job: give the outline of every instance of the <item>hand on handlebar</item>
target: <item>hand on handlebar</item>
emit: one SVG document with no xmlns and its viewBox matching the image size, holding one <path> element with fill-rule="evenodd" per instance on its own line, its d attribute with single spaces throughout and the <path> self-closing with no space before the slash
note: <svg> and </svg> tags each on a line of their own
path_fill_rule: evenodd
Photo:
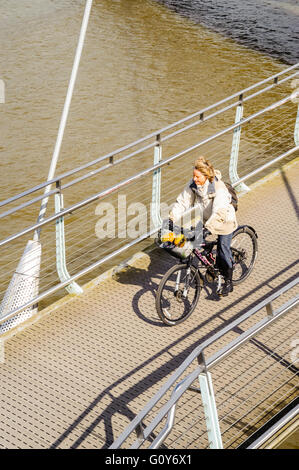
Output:
<svg viewBox="0 0 299 470">
<path fill-rule="evenodd" d="M 168 231 L 173 232 L 174 230 L 174 224 L 172 219 L 168 218 L 169 219 L 164 219 L 162 223 L 162 227 L 161 227 L 163 231 L 166 230 L 170 230 Z"/>
</svg>

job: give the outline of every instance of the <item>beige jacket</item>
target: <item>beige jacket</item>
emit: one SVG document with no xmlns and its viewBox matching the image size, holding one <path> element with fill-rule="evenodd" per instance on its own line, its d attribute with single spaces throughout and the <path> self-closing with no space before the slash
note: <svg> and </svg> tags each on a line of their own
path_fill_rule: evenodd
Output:
<svg viewBox="0 0 299 470">
<path fill-rule="evenodd" d="M 221 172 L 215 169 L 215 193 L 210 193 L 211 187 L 208 180 L 202 187 L 197 187 L 192 179 L 185 187 L 183 191 L 178 197 L 170 213 L 170 218 L 176 222 L 180 219 L 187 210 L 193 207 L 200 209 L 203 223 L 206 228 L 212 233 L 216 235 L 226 235 L 231 233 L 238 227 L 234 208 L 231 203 L 231 196 L 223 181 L 221 179 Z"/>
</svg>

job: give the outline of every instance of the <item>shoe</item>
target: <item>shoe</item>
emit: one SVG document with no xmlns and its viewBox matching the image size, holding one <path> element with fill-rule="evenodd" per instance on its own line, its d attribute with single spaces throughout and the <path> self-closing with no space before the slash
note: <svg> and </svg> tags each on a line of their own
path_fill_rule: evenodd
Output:
<svg viewBox="0 0 299 470">
<path fill-rule="evenodd" d="M 225 280 L 225 281 L 218 295 L 221 296 L 226 296 L 231 292 L 233 292 L 233 285 L 231 280 Z"/>
<path fill-rule="evenodd" d="M 219 292 L 218 293 L 219 296 L 226 296 L 231 292 L 233 292 L 232 273 L 233 272 L 232 268 L 227 268 L 225 274 L 224 279 L 224 283 Z"/>
</svg>

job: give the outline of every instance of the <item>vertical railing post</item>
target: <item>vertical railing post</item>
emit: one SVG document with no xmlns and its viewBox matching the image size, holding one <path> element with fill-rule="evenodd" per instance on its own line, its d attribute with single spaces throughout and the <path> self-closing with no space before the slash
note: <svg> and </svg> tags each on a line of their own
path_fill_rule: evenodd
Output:
<svg viewBox="0 0 299 470">
<path fill-rule="evenodd" d="M 153 228 L 157 228 L 161 226 L 162 222 L 160 211 L 161 187 L 161 168 L 159 168 L 153 172 L 152 194 L 151 213 L 151 217 L 153 224 Z M 160 139 L 160 134 L 158 134 L 156 138 L 157 143 L 154 148 L 154 165 L 158 164 L 162 159 L 162 147 Z"/>
<path fill-rule="evenodd" d="M 205 360 L 204 353 L 203 350 L 198 358 L 198 364 L 205 370 L 198 376 L 199 382 L 201 395 L 205 418 L 207 432 L 208 434 L 209 445 L 210 449 L 223 449 L 221 434 L 219 423 L 217 410 L 213 387 L 211 374 L 207 370 Z"/>
<path fill-rule="evenodd" d="M 229 170 L 229 174 L 230 180 L 232 184 L 236 182 L 239 178 L 237 170 L 238 164 L 239 150 L 241 134 L 241 125 L 234 129 L 233 133 L 231 153 L 230 157 Z M 241 94 L 239 98 L 239 104 L 236 109 L 235 122 L 236 123 L 240 122 L 243 116 L 243 95 Z M 249 187 L 244 183 L 240 183 L 235 189 L 239 192 L 245 191 L 249 191 Z"/>
<path fill-rule="evenodd" d="M 70 276 L 66 267 L 65 233 L 64 230 L 64 217 L 61 217 L 56 220 L 56 266 L 59 279 L 63 282 L 70 278 Z M 55 214 L 59 213 L 63 208 L 63 195 L 61 191 L 61 181 L 56 181 L 56 187 L 60 189 L 58 193 L 55 194 Z M 82 289 L 77 283 L 73 281 L 67 287 L 66 285 L 66 290 L 71 294 L 79 294 L 84 293 Z"/>
<path fill-rule="evenodd" d="M 299 96 L 297 98 L 298 102 L 298 109 L 296 119 L 294 133 L 294 141 L 296 146 L 298 146 L 299 144 Z M 299 95 L 299 91 L 298 90 L 298 95 Z"/>
<path fill-rule="evenodd" d="M 5 85 L 3 80 L 1 78 L 0 80 L 0 103 L 5 103 Z M 0 363 L 4 363 L 5 359 L 5 352 L 4 343 L 3 339 L 0 338 Z"/>
<path fill-rule="evenodd" d="M 3 80 L 1 78 L 0 81 L 0 104 L 6 103 L 5 102 L 5 84 Z M 4 343 L 3 339 L 0 338 L 0 363 L 4 363 L 5 359 L 5 350 Z"/>
<path fill-rule="evenodd" d="M 0 80 L 0 104 L 4 104 L 5 102 L 5 83 L 1 78 Z"/>
<path fill-rule="evenodd" d="M 266 309 L 267 315 L 268 317 L 273 318 L 274 310 L 273 312 L 273 307 L 271 302 L 270 302 L 266 305 Z"/>
</svg>

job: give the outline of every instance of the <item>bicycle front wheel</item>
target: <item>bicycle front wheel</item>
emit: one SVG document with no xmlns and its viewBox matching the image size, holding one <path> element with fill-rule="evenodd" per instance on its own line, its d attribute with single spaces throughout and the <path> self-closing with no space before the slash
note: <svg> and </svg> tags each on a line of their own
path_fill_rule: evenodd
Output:
<svg viewBox="0 0 299 470">
<path fill-rule="evenodd" d="M 257 237 L 254 231 L 250 227 L 246 226 L 239 227 L 234 233 L 231 244 L 231 248 L 233 260 L 233 275 L 232 280 L 234 286 L 244 281 L 250 274 L 255 264 L 257 257 L 258 250 Z"/>
<path fill-rule="evenodd" d="M 185 321 L 191 314 L 195 308 L 199 298 L 201 285 L 200 284 L 200 277 L 197 269 L 193 266 L 189 267 L 186 263 L 174 266 L 167 271 L 163 277 L 157 291 L 156 300 L 156 306 L 157 312 L 160 318 L 166 325 L 173 326 Z"/>
</svg>

